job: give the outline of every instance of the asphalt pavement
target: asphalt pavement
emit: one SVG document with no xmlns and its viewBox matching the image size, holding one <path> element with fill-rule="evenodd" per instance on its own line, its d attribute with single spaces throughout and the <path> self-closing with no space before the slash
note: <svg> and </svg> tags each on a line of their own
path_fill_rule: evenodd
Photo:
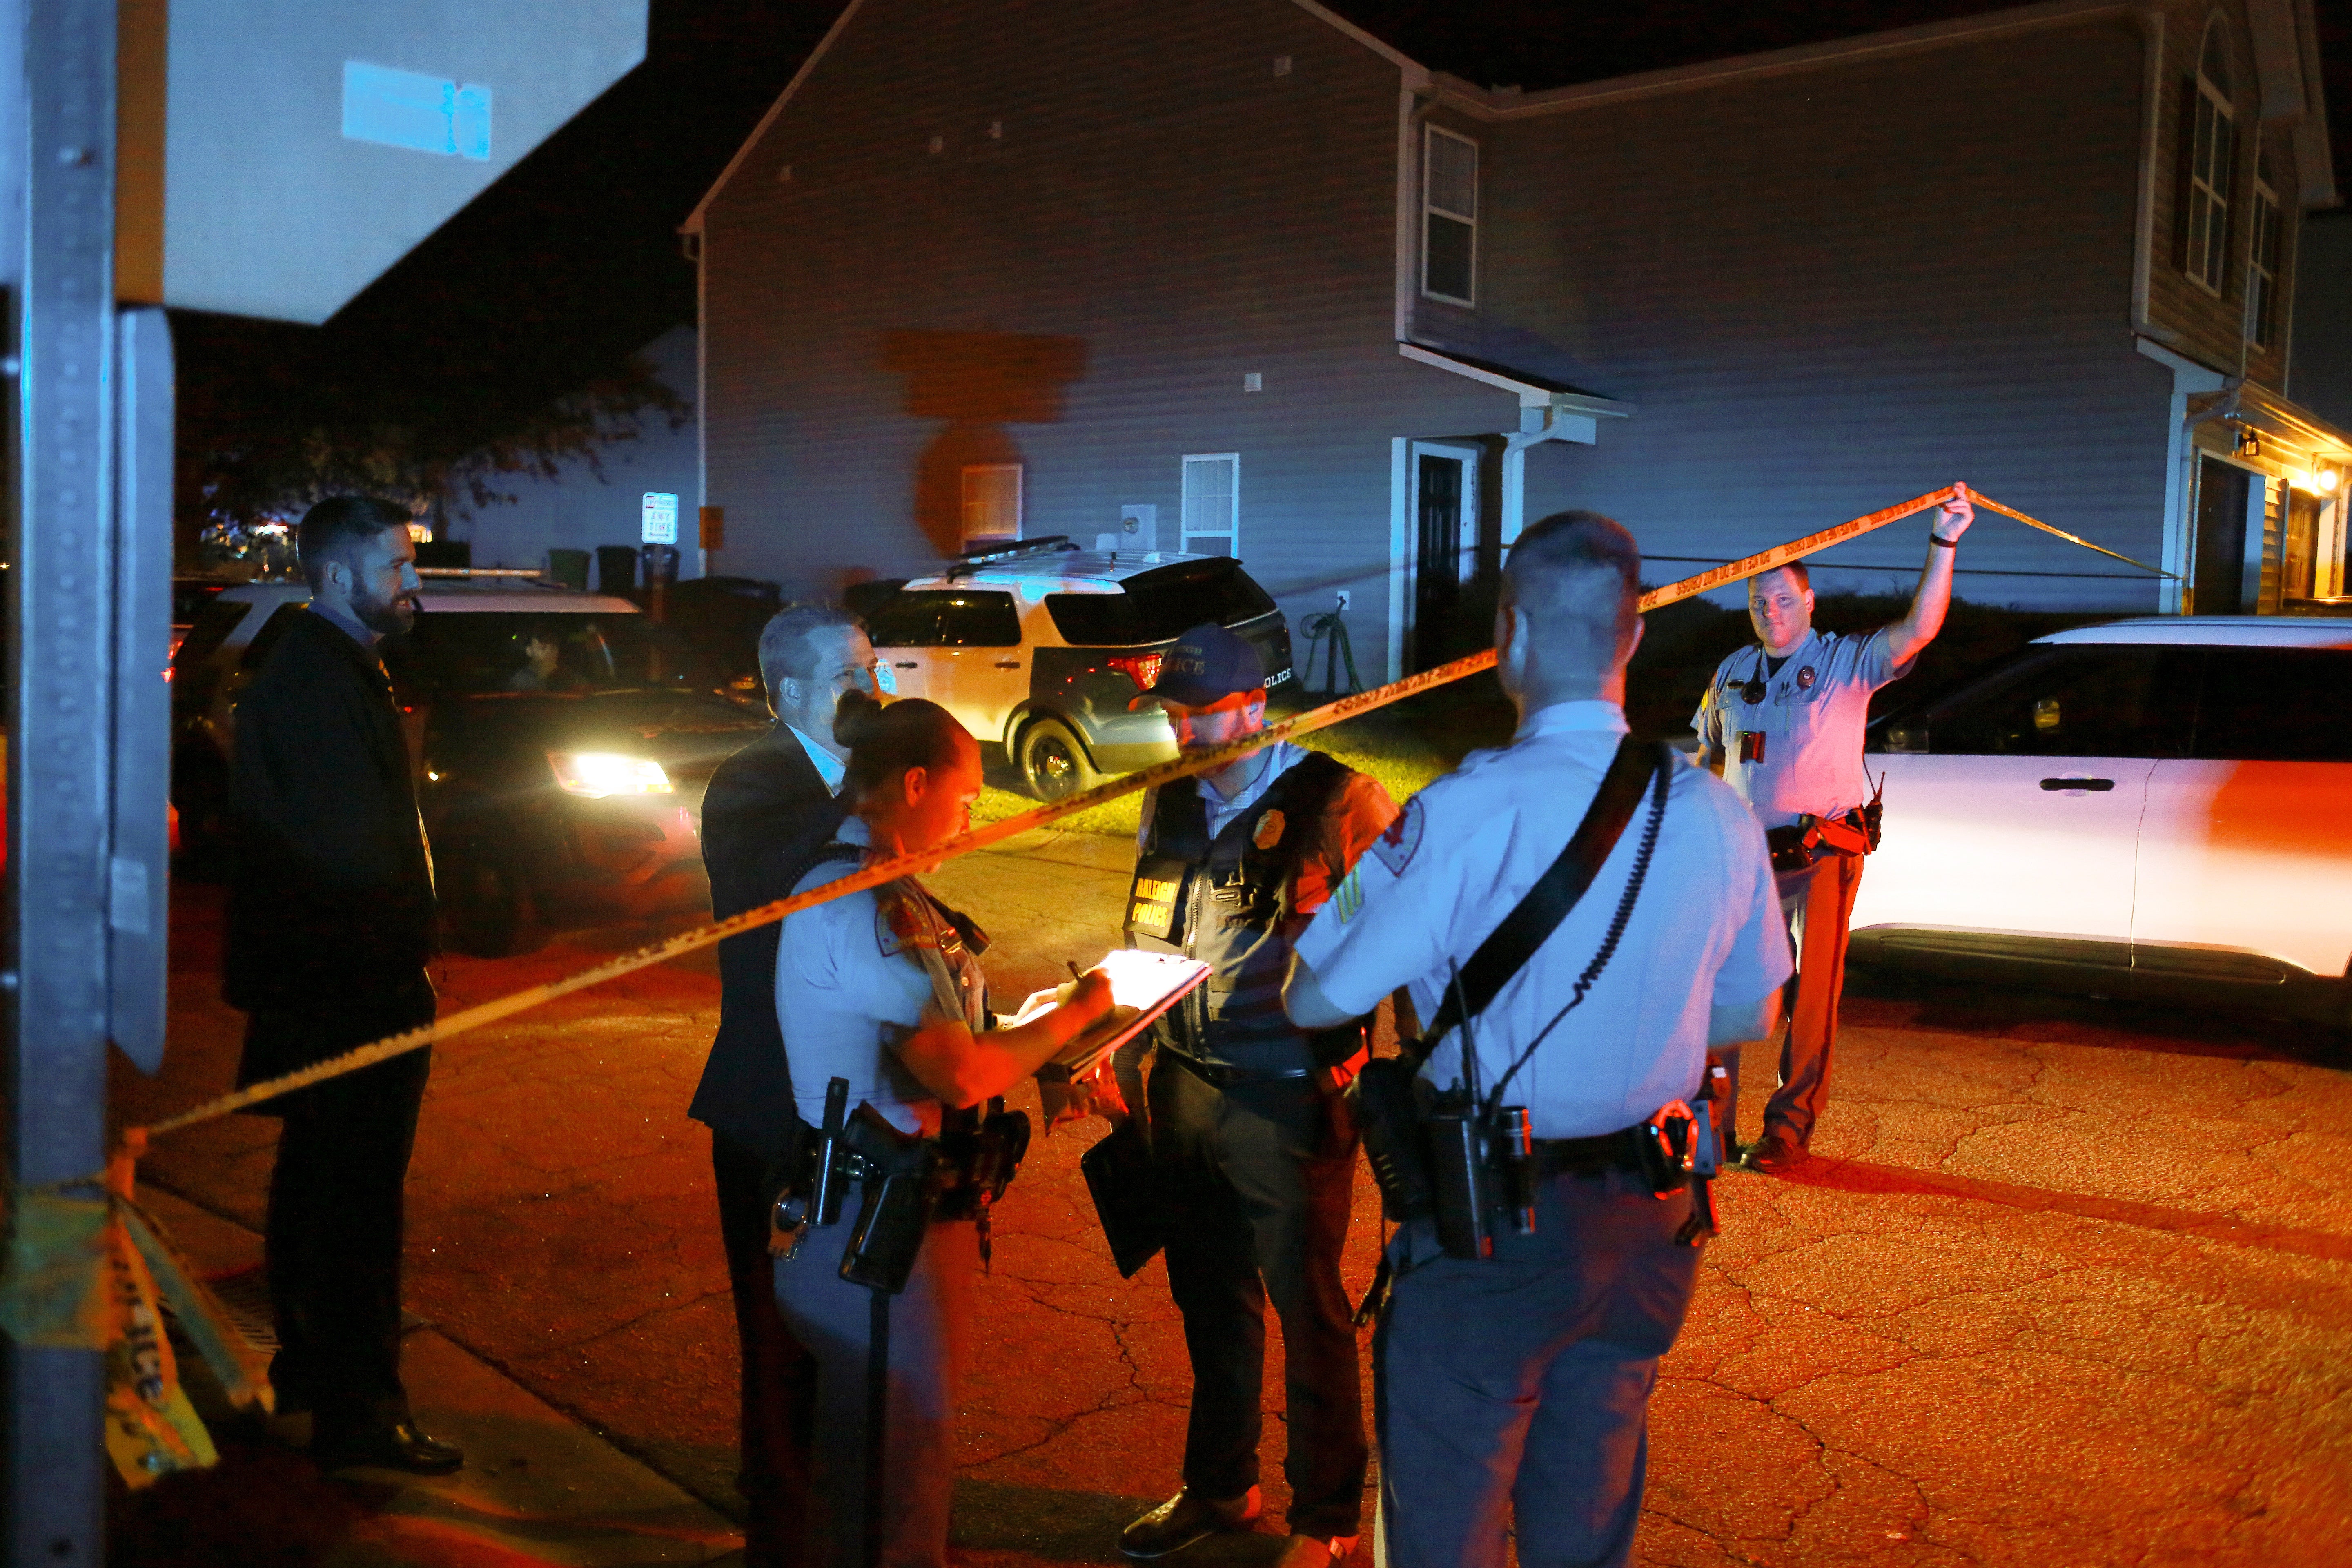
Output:
<svg viewBox="0 0 2352 1568">
<path fill-rule="evenodd" d="M 1650 1486 L 1639 1557 L 1654 1564 L 2317 1563 L 2352 1561 L 2352 1076 L 2340 1044 L 2281 1026 L 1977 987 L 1865 982 L 1851 994 L 1832 1097 L 1811 1164 L 1786 1179 L 1736 1173 L 1717 1186 L 1724 1224 L 1653 1406 Z M 233 1483 L 193 1483 L 125 1513 L 131 1545 L 236 1495 L 236 1519 L 276 1521 L 275 1547 L 223 1562 L 702 1562 L 731 1545 L 735 1352 L 703 1131 L 682 1116 L 717 1017 L 716 964 L 705 954 L 569 998 L 438 1048 L 409 1190 L 408 1289 L 418 1403 L 476 1453 L 473 1489 L 425 1500 L 378 1482 L 325 1484 L 267 1440 L 236 1448 Z M 1097 1122 L 1041 1140 L 998 1214 L 994 1272 L 980 1288 L 976 1373 L 965 1393 L 956 1545 L 968 1564 L 1115 1562 L 1118 1526 L 1175 1489 L 1189 1377 L 1160 1265 L 1121 1282 L 1095 1225 L 1076 1165 Z M 1045 984 L 1114 943 L 1129 847 L 1111 838 L 1041 835 L 946 867 L 932 883 L 994 934 L 988 965 L 1002 999 Z M 160 1079 L 117 1072 L 117 1118 L 142 1121 L 228 1086 L 240 1019 L 217 1001 L 219 889 L 175 888 L 172 1040 Z M 239 1116 L 160 1140 L 142 1173 L 219 1257 L 247 1247 L 260 1220 L 275 1122 Z M 478 1001 L 590 963 L 685 922 L 572 931 L 524 959 L 446 963 L 445 1006 Z M 1378 1239 L 1377 1201 L 1361 1181 L 1349 1252 L 1350 1290 L 1368 1282 Z M 1197 1549 L 1191 1568 L 1270 1558 L 1271 1535 Z M 1283 1426 L 1271 1410 L 1265 1441 L 1269 1521 L 1280 1520 Z"/>
</svg>

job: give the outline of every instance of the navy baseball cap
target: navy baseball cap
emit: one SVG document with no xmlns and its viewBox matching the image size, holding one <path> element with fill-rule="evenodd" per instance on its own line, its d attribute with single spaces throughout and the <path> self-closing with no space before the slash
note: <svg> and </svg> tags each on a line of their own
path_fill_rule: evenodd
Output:
<svg viewBox="0 0 2352 1568">
<path fill-rule="evenodd" d="M 1221 625 L 1205 624 L 1190 628 L 1166 651 L 1153 684 L 1129 705 L 1133 708 L 1152 700 L 1171 700 L 1188 707 L 1206 707 L 1232 695 L 1259 690 L 1265 685 L 1264 664 L 1255 646 Z"/>
</svg>

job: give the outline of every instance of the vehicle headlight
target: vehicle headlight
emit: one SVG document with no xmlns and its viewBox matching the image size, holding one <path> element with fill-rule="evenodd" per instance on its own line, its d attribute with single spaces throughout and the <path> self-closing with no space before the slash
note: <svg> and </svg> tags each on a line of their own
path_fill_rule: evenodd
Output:
<svg viewBox="0 0 2352 1568">
<path fill-rule="evenodd" d="M 674 794 L 674 786 L 658 763 L 648 759 L 603 752 L 551 752 L 547 754 L 557 783 L 566 794 L 590 798 L 604 798 L 616 795 Z"/>
</svg>

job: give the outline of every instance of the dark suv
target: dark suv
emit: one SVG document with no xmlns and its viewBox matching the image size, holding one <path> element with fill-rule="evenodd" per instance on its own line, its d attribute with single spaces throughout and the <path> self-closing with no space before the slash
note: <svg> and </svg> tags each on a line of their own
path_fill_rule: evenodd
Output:
<svg viewBox="0 0 2352 1568">
<path fill-rule="evenodd" d="M 383 645 L 419 767 L 419 799 L 435 856 L 436 882 L 454 945 L 488 956 L 528 949 L 557 916 L 641 915 L 704 898 L 698 834 L 702 789 L 719 763 L 765 728 L 765 713 L 715 692 L 716 679 L 683 638 L 622 599 L 523 585 L 490 588 L 427 578 L 415 630 Z M 184 868 L 217 873 L 236 699 L 292 615 L 303 613 L 308 591 L 299 584 L 251 584 L 226 589 L 203 611 L 173 663 L 173 790 Z"/>
<path fill-rule="evenodd" d="M 1163 653 L 1186 628 L 1210 621 L 1226 626 L 1258 647 L 1274 700 L 1289 699 L 1296 686 L 1288 632 L 1275 601 L 1231 558 L 1162 552 L 1107 552 L 1079 550 L 1064 539 L 1050 538 L 961 556 L 941 572 L 862 596 L 872 642 L 898 696 L 926 698 L 944 705 L 983 743 L 1002 745 L 1033 794 L 1050 801 L 1177 754 L 1171 726 L 1155 703 L 1137 712 L 1128 706 L 1156 677 Z"/>
</svg>

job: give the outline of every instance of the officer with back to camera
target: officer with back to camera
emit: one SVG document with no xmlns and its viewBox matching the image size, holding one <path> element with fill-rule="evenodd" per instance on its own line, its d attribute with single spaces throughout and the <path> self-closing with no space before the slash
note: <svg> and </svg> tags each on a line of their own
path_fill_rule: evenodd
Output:
<svg viewBox="0 0 2352 1568">
<path fill-rule="evenodd" d="M 769 1173 L 795 1119 L 793 1083 L 772 997 L 780 926 L 772 924 L 726 938 L 719 943 L 720 1019 L 706 1068 L 688 1114 L 711 1127 L 715 1187 L 739 1331 L 740 1372 L 739 1489 L 747 1501 L 746 1562 L 750 1568 L 800 1568 L 816 1368 L 777 1310 L 769 1246 Z M 700 830 L 715 917 L 725 919 L 789 896 L 810 855 L 829 841 L 849 813 L 842 793 L 848 748 L 833 732 L 835 711 L 845 692 L 876 690 L 876 658 L 859 619 L 845 608 L 799 604 L 776 613 L 761 633 L 758 657 L 775 721 L 767 732 L 721 763 L 706 791 Z"/>
<path fill-rule="evenodd" d="M 1385 1547 L 1396 1568 L 1500 1568 L 1507 1510 L 1516 1514 L 1517 1560 L 1528 1564 L 1625 1564 L 1633 1548 L 1646 1465 L 1646 1408 L 1659 1358 L 1677 1335 L 1698 1271 L 1691 1184 L 1664 1187 L 1643 1161 L 1648 1123 L 1700 1095 L 1708 1047 L 1765 1035 L 1790 962 L 1760 828 L 1728 787 L 1663 750 L 1625 741 L 1624 665 L 1640 638 L 1637 550 L 1625 530 L 1598 513 L 1568 511 L 1535 523 L 1512 546 L 1496 615 L 1497 674 L 1520 719 L 1511 745 L 1475 755 L 1415 796 L 1301 937 L 1284 997 L 1294 1022 L 1320 1028 L 1358 1015 L 1401 984 L 1438 1038 L 1423 1072 L 1435 1089 L 1463 1083 L 1466 1058 L 1486 1106 L 1525 1108 L 1533 1142 L 1523 1148 L 1534 1229 L 1496 1224 L 1490 1256 L 1448 1257 L 1429 1217 L 1402 1226 L 1388 1252 L 1395 1278 L 1374 1346 Z M 1536 931 L 1520 902 L 1558 865 L 1575 863 L 1580 826 L 1615 800 L 1622 825 L 1585 890 L 1482 1005 L 1457 974 L 1495 973 L 1479 955 L 1498 927 Z M 1467 1026 L 1444 1027 L 1449 989 L 1470 995 Z"/>
<path fill-rule="evenodd" d="M 1328 757 L 1283 742 L 1148 795 L 1126 930 L 1134 945 L 1206 961 L 1213 974 L 1154 1026 L 1159 1048 L 1146 1098 L 1150 1148 L 1168 1211 L 1164 1239 L 1171 1290 L 1182 1314 L 1193 1385 L 1180 1492 L 1126 1527 L 1120 1547 L 1131 1558 L 1160 1558 L 1213 1531 L 1247 1529 L 1257 1514 L 1265 1301 L 1272 1298 L 1286 1346 L 1289 1568 L 1327 1568 L 1356 1545 L 1366 1464 L 1357 1339 L 1340 1275 L 1358 1146 L 1339 1090 L 1364 1048 L 1355 1017 L 1319 1034 L 1296 1027 L 1284 1015 L 1279 993 L 1293 940 L 1397 811 L 1379 782 Z M 1257 649 L 1224 626 L 1208 623 L 1182 634 L 1139 704 L 1160 701 L 1185 748 L 1223 744 L 1263 730 L 1268 692 Z"/>
<path fill-rule="evenodd" d="M 1863 816 L 1872 794 L 1861 762 L 1871 697 L 1877 689 L 1907 674 L 1921 650 L 1938 635 L 1950 602 L 1957 542 L 1974 520 L 1964 488 L 1938 513 L 1911 607 L 1904 619 L 1860 636 L 1817 632 L 1811 624 L 1815 599 L 1801 562 L 1760 574 L 1749 581 L 1749 615 L 1759 643 L 1728 655 L 1719 666 L 1694 719 L 1703 765 L 1721 775 L 1748 803 L 1773 842 L 1779 894 L 1797 952 L 1776 1089 L 1765 1109 L 1763 1136 L 1744 1156 L 1748 1166 L 1779 1174 L 1804 1161 L 1827 1091 L 1846 956 L 1849 921 L 1875 826 Z M 1731 1080 L 1724 1133 L 1734 1132 L 1739 1066 L 1737 1051 L 1725 1053 Z"/>
</svg>

